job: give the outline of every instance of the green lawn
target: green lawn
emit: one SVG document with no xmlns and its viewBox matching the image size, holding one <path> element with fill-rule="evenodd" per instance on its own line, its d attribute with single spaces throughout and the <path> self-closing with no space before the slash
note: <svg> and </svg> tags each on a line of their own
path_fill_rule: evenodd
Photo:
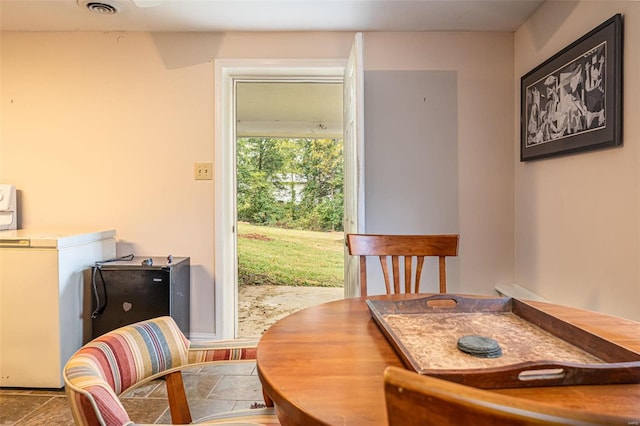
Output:
<svg viewBox="0 0 640 426">
<path fill-rule="evenodd" d="M 250 225 L 246 223 L 238 223 L 239 285 L 248 285 L 272 284 L 277 285 L 300 286 L 342 287 L 344 283 L 344 236 L 342 232 L 325 232 L 303 231 Z"/>
</svg>

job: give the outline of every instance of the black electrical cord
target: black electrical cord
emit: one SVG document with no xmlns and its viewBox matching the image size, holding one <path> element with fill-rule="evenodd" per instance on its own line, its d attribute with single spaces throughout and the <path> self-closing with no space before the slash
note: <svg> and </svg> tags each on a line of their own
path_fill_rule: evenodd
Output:
<svg viewBox="0 0 640 426">
<path fill-rule="evenodd" d="M 95 302 L 96 309 L 92 313 L 90 318 L 95 319 L 103 313 L 107 306 L 107 294 L 106 283 L 103 276 L 102 271 L 102 264 L 118 261 L 132 261 L 134 257 L 133 253 L 119 258 L 114 258 L 102 261 L 97 261 L 95 262 L 92 274 L 92 285 L 96 304 Z M 102 283 L 103 287 L 104 299 L 104 303 L 101 305 L 96 283 L 96 273 L 99 273 Z"/>
</svg>

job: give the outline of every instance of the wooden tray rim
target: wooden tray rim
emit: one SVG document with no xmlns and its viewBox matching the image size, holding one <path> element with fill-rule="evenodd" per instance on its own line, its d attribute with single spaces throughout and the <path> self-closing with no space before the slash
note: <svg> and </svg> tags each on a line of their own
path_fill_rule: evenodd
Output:
<svg viewBox="0 0 640 426">
<path fill-rule="evenodd" d="M 620 383 L 640 383 L 640 354 L 545 312 L 521 300 L 510 297 L 488 298 L 484 297 L 478 298 L 448 294 L 437 294 L 421 298 L 397 300 L 379 300 L 367 299 L 366 302 L 374 321 L 407 367 L 420 374 L 429 375 L 483 388 L 497 388 Z M 477 312 L 510 312 L 561 339 L 605 361 L 604 363 L 588 364 L 561 362 L 550 360 L 529 361 L 505 366 L 488 368 L 448 369 L 422 369 L 402 342 L 387 323 L 383 316 L 388 314 L 471 313 Z M 522 380 L 520 374 L 524 372 L 553 371 L 562 370 L 562 375 L 556 374 L 534 380 Z M 429 306 L 428 301 L 451 300 L 455 302 L 455 306 Z"/>
</svg>

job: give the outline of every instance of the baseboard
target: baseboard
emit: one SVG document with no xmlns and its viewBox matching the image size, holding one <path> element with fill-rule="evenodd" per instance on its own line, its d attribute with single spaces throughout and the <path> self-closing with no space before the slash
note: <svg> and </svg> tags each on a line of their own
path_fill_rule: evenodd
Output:
<svg viewBox="0 0 640 426">
<path fill-rule="evenodd" d="M 495 290 L 500 294 L 507 297 L 512 297 L 517 299 L 530 300 L 544 302 L 549 302 L 549 301 L 541 297 L 526 289 L 515 284 L 502 284 L 495 286 Z"/>
<path fill-rule="evenodd" d="M 215 333 L 190 333 L 188 337 L 192 342 L 207 341 L 211 341 L 218 340 Z"/>
</svg>

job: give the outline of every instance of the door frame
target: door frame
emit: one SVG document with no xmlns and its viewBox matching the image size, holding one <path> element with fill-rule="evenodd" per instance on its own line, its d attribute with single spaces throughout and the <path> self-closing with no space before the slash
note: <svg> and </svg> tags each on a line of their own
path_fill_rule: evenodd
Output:
<svg viewBox="0 0 640 426">
<path fill-rule="evenodd" d="M 236 185 L 235 142 L 236 138 L 235 113 L 235 86 L 238 81 L 269 81 L 314 82 L 329 81 L 342 82 L 347 62 L 346 59 L 308 59 L 282 60 L 260 59 L 216 59 L 215 64 L 215 112 L 214 175 L 215 200 L 214 217 L 215 247 L 214 266 L 215 330 L 216 337 L 222 339 L 232 339 L 237 337 L 238 321 L 237 256 L 236 224 Z"/>
</svg>

